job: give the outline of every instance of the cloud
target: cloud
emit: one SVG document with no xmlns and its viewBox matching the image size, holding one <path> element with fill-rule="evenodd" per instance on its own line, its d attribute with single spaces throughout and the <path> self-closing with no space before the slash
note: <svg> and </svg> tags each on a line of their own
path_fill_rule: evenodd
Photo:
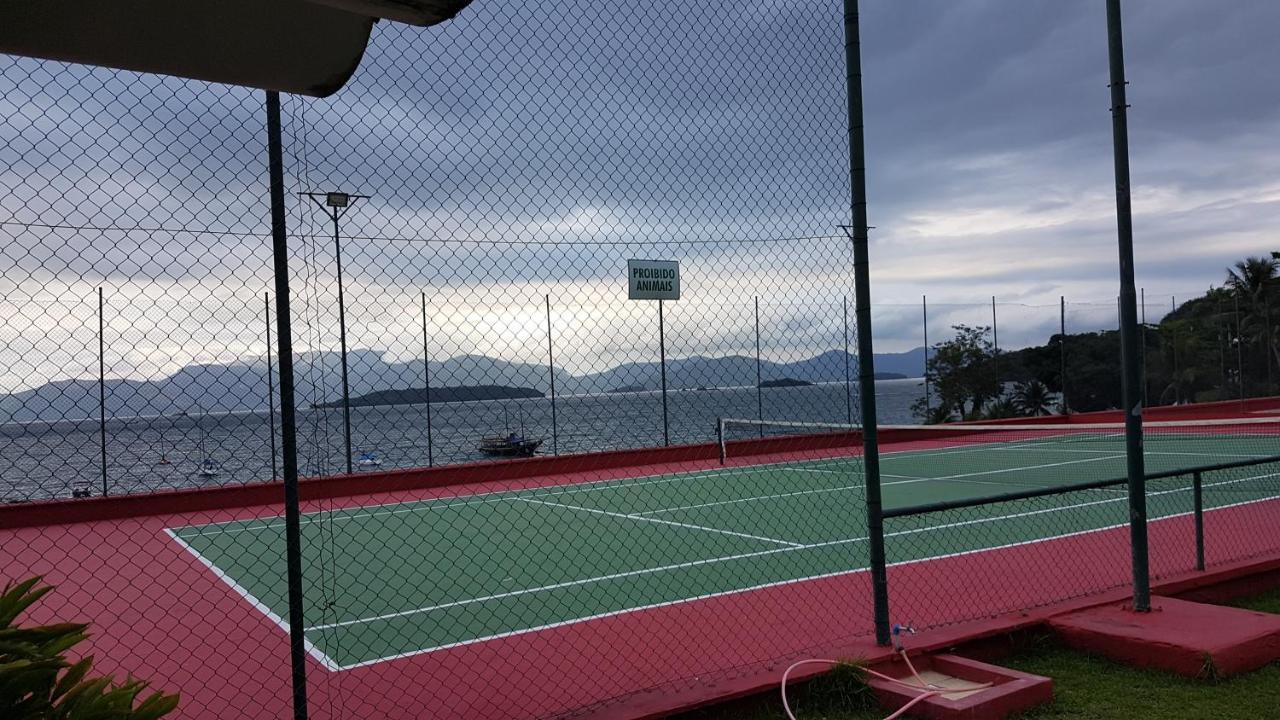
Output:
<svg viewBox="0 0 1280 720">
<path fill-rule="evenodd" d="M 286 170 L 300 349 L 336 347 L 335 275 L 329 225 L 296 191 L 341 189 L 373 196 L 354 207 L 342 224 L 355 342 L 406 358 L 417 352 L 419 293 L 427 290 L 450 349 L 536 356 L 537 303 L 551 293 L 572 317 L 573 370 L 649 356 L 646 319 L 617 295 L 622 264 L 631 256 L 680 258 L 689 273 L 689 294 L 673 315 L 688 353 L 734 352 L 753 328 L 741 311 L 758 295 L 780 308 L 768 317 L 782 353 L 829 350 L 837 306 L 851 295 L 852 262 L 837 226 L 849 222 L 849 192 L 842 14 L 839 1 L 634 3 L 629 0 L 477 3 L 455 21 L 427 30 L 382 23 L 352 84 L 330 99 L 285 98 Z M 979 323 L 992 295 L 1009 305 L 1008 343 L 1037 342 L 1052 330 L 1059 296 L 1106 309 L 1117 283 L 1105 17 L 1098 3 L 898 0 L 861 3 L 876 337 L 886 351 L 918 345 L 917 303 L 926 294 L 938 307 L 939 334 L 949 321 Z M 191 361 L 260 354 L 258 303 L 271 286 L 261 93 L 3 57 L 0 65 L 0 267 L 5 301 L 0 356 L 25 369 L 4 378 L 6 388 L 82 372 L 97 360 L 79 314 L 22 311 L 22 299 L 88 298 L 100 284 L 135 315 L 115 318 L 135 342 L 112 371 L 146 378 Z M 1200 292 L 1240 256 L 1271 250 L 1280 195 L 1280 98 L 1274 93 L 1280 50 L 1269 35 L 1280 23 L 1280 4 L 1133 0 L 1125 6 L 1138 279 L 1154 298 Z M 22 337 L 38 321 L 56 329 L 38 348 Z M 1108 312 L 1079 312 L 1078 325 L 1106 326 Z"/>
</svg>

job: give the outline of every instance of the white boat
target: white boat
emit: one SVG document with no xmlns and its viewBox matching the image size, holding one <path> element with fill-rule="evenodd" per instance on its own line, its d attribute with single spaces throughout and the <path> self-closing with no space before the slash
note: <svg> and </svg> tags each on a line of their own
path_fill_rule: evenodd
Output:
<svg viewBox="0 0 1280 720">
<path fill-rule="evenodd" d="M 381 459 L 373 452 L 364 452 L 359 455 L 355 464 L 361 467 L 378 467 L 382 465 Z"/>
</svg>

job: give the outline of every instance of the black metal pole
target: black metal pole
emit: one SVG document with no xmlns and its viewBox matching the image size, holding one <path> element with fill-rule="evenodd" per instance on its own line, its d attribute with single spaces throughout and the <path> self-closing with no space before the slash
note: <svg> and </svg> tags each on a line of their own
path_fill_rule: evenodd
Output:
<svg viewBox="0 0 1280 720">
<path fill-rule="evenodd" d="M 1120 0 L 1106 0 L 1116 194 L 1121 317 L 1122 394 L 1124 407 L 1133 573 L 1134 610 L 1147 613 L 1150 608 L 1146 491 L 1142 430 L 1142 404 L 1139 386 L 1141 378 L 1137 352 L 1137 326 L 1127 120 L 1127 109 Z"/>
<path fill-rule="evenodd" d="M 1217 303 L 1217 330 L 1218 346 L 1220 358 L 1221 392 L 1221 399 L 1225 401 L 1228 397 L 1230 381 L 1227 370 L 1225 355 L 1225 346 L 1227 333 L 1224 327 L 1223 311 L 1220 299 Z"/>
<path fill-rule="evenodd" d="M 426 406 L 426 423 L 428 466 L 434 466 L 433 446 L 433 435 L 430 364 L 427 306 L 426 307 L 425 290 L 421 294 L 424 356 L 424 388 L 426 396 L 425 402 Z"/>
<path fill-rule="evenodd" d="M 108 495 L 107 446 L 105 418 L 105 337 L 104 302 L 104 292 L 101 285 L 98 290 L 99 350 L 98 354 L 99 364 L 99 419 L 102 493 L 104 497 Z"/>
<path fill-rule="evenodd" d="M 1178 358 L 1177 334 L 1175 329 L 1171 327 L 1170 331 L 1172 336 L 1170 340 L 1174 382 L 1174 392 L 1175 404 L 1179 404 L 1181 399 L 1181 393 Z M 1171 314 L 1176 312 L 1176 296 L 1171 296 Z"/>
<path fill-rule="evenodd" d="M 843 322 L 844 356 L 844 367 L 846 398 L 846 411 L 847 423 L 853 424 L 852 397 L 852 389 L 849 348 L 848 321 L 847 295 L 842 298 Z"/>
<path fill-rule="evenodd" d="M 873 612 L 876 642 L 885 647 L 890 643 L 889 612 L 881 494 L 869 280 L 868 223 L 866 201 L 865 148 L 858 4 L 857 0 L 844 0 L 844 23 L 851 190 L 852 234 L 855 281 L 855 313 L 859 360 L 859 376 L 861 393 L 869 556 L 873 595 Z"/>
<path fill-rule="evenodd" d="M 1141 340 L 1140 347 L 1142 386 L 1142 399 L 1144 408 L 1149 406 L 1148 387 L 1147 350 L 1146 336 L 1147 334 L 1147 324 L 1145 314 L 1145 288 L 1139 288 L 1140 315 L 1140 334 Z"/>
<path fill-rule="evenodd" d="M 1196 561 L 1196 568 L 1202 572 L 1205 568 L 1205 558 L 1203 516 L 1203 492 L 1202 473 L 1198 471 L 1193 474 L 1194 529 L 1195 533 Z"/>
<path fill-rule="evenodd" d="M 546 294 L 545 298 L 546 306 L 547 328 L 548 361 L 552 424 L 553 455 L 558 455 L 558 427 L 556 382 L 553 343 L 553 335 L 550 296 Z"/>
<path fill-rule="evenodd" d="M 658 303 L 661 387 L 661 393 L 664 446 L 670 446 L 668 411 L 667 384 L 666 354 L 665 350 L 664 309 L 663 301 L 659 298 Z"/>
<path fill-rule="evenodd" d="M 1234 299 L 1234 342 L 1236 349 L 1237 371 L 1237 379 L 1239 395 L 1240 400 L 1243 406 L 1245 398 L 1245 378 L 1243 368 L 1243 335 L 1240 322 L 1239 299 L 1239 294 L 1236 293 Z"/>
<path fill-rule="evenodd" d="M 998 396 L 1003 394 L 1000 382 L 1000 378 L 998 362 L 999 349 L 996 298 L 993 294 L 991 303 L 992 313 L 992 324 L 993 346 L 992 367 Z"/>
<path fill-rule="evenodd" d="M 924 359 L 923 363 L 924 379 L 924 397 L 926 405 L 926 423 L 928 420 L 928 416 L 931 412 L 931 402 L 929 370 L 928 362 L 929 358 L 929 347 L 927 323 L 928 323 L 927 302 L 927 295 L 922 295 L 922 320 L 924 347 Z"/>
<path fill-rule="evenodd" d="M 1062 414 L 1066 415 L 1070 414 L 1068 399 L 1067 360 L 1066 355 L 1065 301 L 1065 296 L 1060 296 L 1060 368 L 1061 400 L 1061 408 Z"/>
<path fill-rule="evenodd" d="M 335 250 L 336 271 L 338 287 L 338 300 L 342 386 L 342 399 L 347 475 L 354 474 L 353 462 L 352 439 L 350 409 L 350 399 L 345 315 L 344 286 L 339 228 L 340 213 L 336 207 L 331 212 Z"/>
<path fill-rule="evenodd" d="M 293 711 L 294 720 L 307 720 L 305 625 L 302 583 L 299 498 L 293 363 L 291 340 L 286 217 L 284 198 L 283 160 L 279 93 L 268 90 L 266 97 L 274 271 L 276 296 L 276 315 L 280 384 L 281 431 L 285 516 L 286 558 Z"/>
<path fill-rule="evenodd" d="M 757 419 L 763 423 L 762 375 L 761 356 L 760 322 L 759 317 L 759 304 L 758 295 L 754 299 L 755 345 L 756 388 L 757 410 Z M 758 428 L 760 437 L 763 437 L 764 428 L 762 423 Z"/>
<path fill-rule="evenodd" d="M 1264 338 L 1265 344 L 1264 353 L 1264 359 L 1266 366 L 1266 375 L 1267 385 L 1264 395 L 1271 395 L 1273 391 L 1272 356 L 1272 331 L 1270 317 L 1270 303 L 1269 296 L 1264 295 L 1264 325 L 1265 331 Z"/>
<path fill-rule="evenodd" d="M 270 313 L 270 294 L 264 291 L 264 309 L 267 356 L 267 371 L 269 414 L 269 429 L 272 475 L 273 482 L 278 479 L 276 433 L 275 404 L 274 373 L 271 348 Z"/>
</svg>

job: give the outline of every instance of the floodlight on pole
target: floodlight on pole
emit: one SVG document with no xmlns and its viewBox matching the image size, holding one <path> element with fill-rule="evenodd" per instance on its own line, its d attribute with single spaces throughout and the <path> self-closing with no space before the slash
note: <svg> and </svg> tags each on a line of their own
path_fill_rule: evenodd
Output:
<svg viewBox="0 0 1280 720">
<path fill-rule="evenodd" d="M 340 340 L 340 351 L 342 386 L 342 402 L 347 475 L 354 474 L 350 406 L 350 394 L 348 356 L 346 332 L 344 286 L 339 222 L 355 201 L 369 198 L 369 196 L 334 191 L 325 193 L 303 192 L 298 194 L 308 197 L 319 207 L 324 210 L 332 221 L 338 291 L 338 301 Z"/>
</svg>

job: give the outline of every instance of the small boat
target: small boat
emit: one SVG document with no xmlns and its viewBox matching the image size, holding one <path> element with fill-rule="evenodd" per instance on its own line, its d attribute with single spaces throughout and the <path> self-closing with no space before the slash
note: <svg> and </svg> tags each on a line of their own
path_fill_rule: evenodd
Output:
<svg viewBox="0 0 1280 720">
<path fill-rule="evenodd" d="M 162 454 L 160 458 L 156 463 L 157 466 L 167 466 L 172 465 L 172 463 L 165 454 Z"/>
<path fill-rule="evenodd" d="M 485 455 L 501 457 L 528 457 L 533 456 L 544 441 L 544 438 L 532 438 L 524 436 L 524 420 L 522 408 L 518 407 L 520 418 L 520 432 L 511 431 L 507 408 L 504 404 L 503 409 L 504 424 L 507 428 L 507 434 L 482 437 L 478 446 L 478 451 Z"/>
<path fill-rule="evenodd" d="M 544 438 L 527 438 L 517 433 L 510 433 L 505 436 L 495 436 L 485 437 L 481 439 L 478 449 L 481 453 L 492 456 L 507 457 L 528 457 L 534 455 L 543 442 Z"/>
<path fill-rule="evenodd" d="M 378 467 L 382 465 L 381 459 L 373 452 L 364 452 L 359 455 L 355 464 L 361 467 Z"/>
</svg>

